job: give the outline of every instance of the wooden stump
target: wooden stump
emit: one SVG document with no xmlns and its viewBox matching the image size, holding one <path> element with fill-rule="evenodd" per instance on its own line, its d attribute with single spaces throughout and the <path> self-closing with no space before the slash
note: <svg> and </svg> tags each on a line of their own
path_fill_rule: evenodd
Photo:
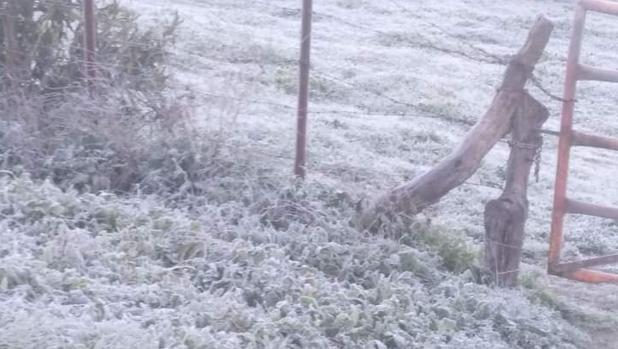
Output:
<svg viewBox="0 0 618 349">
<path fill-rule="evenodd" d="M 528 212 L 527 189 L 529 180 L 530 170 L 542 145 L 541 127 L 550 114 L 545 107 L 525 92 L 522 103 L 515 116 L 512 124 L 511 151 L 508 163 L 506 184 L 503 193 L 498 199 L 490 201 L 486 206 L 484 218 L 485 224 L 485 251 L 484 260 L 485 266 L 491 273 L 493 279 L 497 285 L 509 287 L 516 285 L 524 240 L 524 230 Z"/>
</svg>

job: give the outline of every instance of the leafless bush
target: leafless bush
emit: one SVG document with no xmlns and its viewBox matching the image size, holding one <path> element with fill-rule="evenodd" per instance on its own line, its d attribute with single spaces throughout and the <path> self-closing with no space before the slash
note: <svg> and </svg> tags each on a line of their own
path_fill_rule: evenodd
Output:
<svg viewBox="0 0 618 349">
<path fill-rule="evenodd" d="M 127 191 L 142 183 L 151 190 L 162 185 L 153 179 L 154 171 L 187 171 L 196 150 L 195 137 L 188 135 L 190 118 L 188 107 L 161 97 L 155 101 L 158 105 L 149 110 L 144 108 L 143 114 L 139 114 L 134 110 L 125 113 L 126 101 L 116 96 L 113 86 L 110 90 L 91 98 L 83 93 L 63 93 L 63 97 L 49 106 L 49 95 L 34 95 L 4 94 L 0 100 L 0 111 L 5 117 L 0 121 L 3 125 L 0 134 L 0 165 L 2 169 L 14 172 L 26 171 L 39 178 L 49 178 L 65 187 L 75 187 L 81 190 L 106 190 Z M 168 181 L 165 186 L 177 188 L 184 179 L 172 183 Z M 179 174 L 167 173 L 171 175 L 183 176 Z"/>
<path fill-rule="evenodd" d="M 36 178 L 48 178 L 65 188 L 76 188 L 83 191 L 107 190 L 121 192 L 136 190 L 155 193 L 173 192 L 179 195 L 196 190 L 193 182 L 208 172 L 205 168 L 214 156 L 215 147 L 196 134 L 197 130 L 192 125 L 192 97 L 190 91 L 178 96 L 170 87 L 167 65 L 179 20 L 177 16 L 151 27 L 140 25 L 136 15 L 113 1 L 99 8 L 98 15 L 97 79 L 93 94 L 89 92 L 82 75 L 82 26 L 79 13 L 80 4 L 76 1 L 43 1 L 19 1 L 17 8 L 17 44 L 20 54 L 18 74 L 2 74 L 5 88 L 0 90 L 0 171 L 27 172 Z M 5 67 L 8 50 L 1 50 L 0 68 Z M 0 1 L 0 5 L 7 5 L 8 1 Z"/>
</svg>

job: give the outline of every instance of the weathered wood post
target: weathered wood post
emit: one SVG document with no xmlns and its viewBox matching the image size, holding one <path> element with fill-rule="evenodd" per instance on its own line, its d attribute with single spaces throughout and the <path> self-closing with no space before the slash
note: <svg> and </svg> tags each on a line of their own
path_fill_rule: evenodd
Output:
<svg viewBox="0 0 618 349">
<path fill-rule="evenodd" d="M 485 247 L 484 260 L 485 268 L 490 272 L 493 279 L 498 286 L 510 287 L 516 284 L 518 276 L 524 238 L 524 230 L 528 212 L 527 190 L 531 167 L 542 145 L 541 127 L 549 115 L 547 108 L 533 98 L 527 92 L 523 92 L 523 99 L 513 119 L 511 133 L 511 150 L 508 162 L 506 183 L 504 191 L 498 199 L 490 201 L 486 206 L 484 215 L 485 227 Z"/>
</svg>

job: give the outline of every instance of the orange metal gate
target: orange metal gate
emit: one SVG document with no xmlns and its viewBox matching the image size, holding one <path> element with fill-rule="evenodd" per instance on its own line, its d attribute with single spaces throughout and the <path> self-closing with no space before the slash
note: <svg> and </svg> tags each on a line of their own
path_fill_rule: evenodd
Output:
<svg viewBox="0 0 618 349">
<path fill-rule="evenodd" d="M 564 218 L 567 214 L 595 216 L 612 219 L 618 219 L 618 208 L 605 207 L 577 201 L 567 198 L 567 182 L 569 167 L 570 149 L 574 146 L 595 147 L 618 151 L 618 139 L 586 134 L 573 130 L 573 117 L 577 82 L 581 80 L 591 80 L 613 82 L 618 82 L 618 71 L 595 68 L 581 64 L 579 62 L 586 17 L 589 10 L 618 16 L 618 2 L 599 0 L 580 0 L 577 6 L 567 63 L 567 67 L 558 155 L 558 161 L 552 219 L 548 268 L 548 273 L 579 281 L 596 283 L 607 282 L 618 282 L 618 274 L 604 272 L 588 269 L 589 268 L 618 262 L 618 254 L 571 262 L 561 262 L 560 258 L 563 239 Z"/>
</svg>

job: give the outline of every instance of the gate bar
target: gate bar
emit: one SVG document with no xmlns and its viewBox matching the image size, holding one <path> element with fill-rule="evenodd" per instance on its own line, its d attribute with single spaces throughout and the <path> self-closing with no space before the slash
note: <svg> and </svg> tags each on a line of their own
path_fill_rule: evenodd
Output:
<svg viewBox="0 0 618 349">
<path fill-rule="evenodd" d="M 618 254 L 614 254 L 616 255 L 611 255 L 599 257 L 591 258 L 589 259 L 570 262 L 561 263 L 553 267 L 555 272 L 570 272 L 584 268 L 607 264 L 618 263 Z"/>
<path fill-rule="evenodd" d="M 618 275 L 610 273 L 598 271 L 587 269 L 581 269 L 576 271 L 565 273 L 554 272 L 551 269 L 549 273 L 577 281 L 591 283 L 618 283 Z"/>
<path fill-rule="evenodd" d="M 618 15 L 618 3 L 610 1 L 600 0 L 581 0 L 579 4 L 588 10 L 604 13 L 612 15 Z"/>
<path fill-rule="evenodd" d="M 557 168 L 548 262 L 548 273 L 574 280 L 591 283 L 603 283 L 607 282 L 618 283 L 618 274 L 599 271 L 583 268 L 596 266 L 618 262 L 618 255 L 605 256 L 572 262 L 560 263 L 560 258 L 563 239 L 564 219 L 566 214 L 582 214 L 613 219 L 618 219 L 618 208 L 600 206 L 567 199 L 567 182 L 569 170 L 570 151 L 572 146 L 587 146 L 614 149 L 618 148 L 618 140 L 603 136 L 589 135 L 584 133 L 573 131 L 573 120 L 575 97 L 578 79 L 585 80 L 618 81 L 618 72 L 590 67 L 579 64 L 582 42 L 587 10 L 591 10 L 610 14 L 618 15 L 618 2 L 612 2 L 600 0 L 580 0 L 576 8 L 570 45 L 568 54 L 563 105 L 558 154 L 558 164 Z"/>
<path fill-rule="evenodd" d="M 614 138 L 602 136 L 593 135 L 584 133 L 577 131 L 573 131 L 572 136 L 572 145 L 575 146 L 592 147 L 618 151 L 618 138 Z"/>
<path fill-rule="evenodd" d="M 618 219 L 618 208 L 602 206 L 598 205 L 590 204 L 570 199 L 566 199 L 566 208 L 568 213 L 573 214 L 578 214 L 599 217 L 611 219 Z"/>
<path fill-rule="evenodd" d="M 578 80 L 592 80 L 618 83 L 618 71 L 603 69 L 580 64 L 579 66 L 578 77 L 577 75 Z"/>
</svg>

